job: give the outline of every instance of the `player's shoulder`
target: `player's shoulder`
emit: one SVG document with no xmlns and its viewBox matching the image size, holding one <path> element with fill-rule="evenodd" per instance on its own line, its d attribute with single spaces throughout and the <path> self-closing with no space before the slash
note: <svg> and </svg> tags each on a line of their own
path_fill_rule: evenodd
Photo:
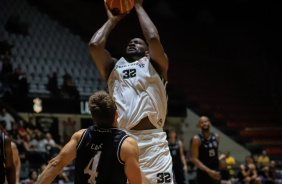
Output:
<svg viewBox="0 0 282 184">
<path fill-rule="evenodd" d="M 127 137 L 125 138 L 123 144 L 126 144 L 134 146 L 138 144 L 137 143 L 136 140 L 129 136 L 125 136 Z"/>
<path fill-rule="evenodd" d="M 78 141 L 87 129 L 81 129 L 77 131 L 73 134 L 72 138 L 73 137 L 74 139 L 78 139 Z"/>
<path fill-rule="evenodd" d="M 17 146 L 15 142 L 11 141 L 11 147 L 15 149 L 17 148 Z"/>
<path fill-rule="evenodd" d="M 6 134 L 4 134 L 4 139 L 5 143 L 8 142 L 12 142 L 12 140 L 10 136 Z"/>
<path fill-rule="evenodd" d="M 198 134 L 197 134 L 193 136 L 192 135 L 191 142 L 199 142 L 200 140 L 200 138 Z"/>
<path fill-rule="evenodd" d="M 221 136 L 219 134 L 215 132 L 214 134 L 216 138 L 219 138 Z"/>
<path fill-rule="evenodd" d="M 121 158 L 124 162 L 125 160 L 125 159 L 133 156 L 133 157 L 137 155 L 139 155 L 139 149 L 137 143 L 134 139 L 130 137 L 126 137 L 123 142 L 121 146 L 120 152 Z"/>
<path fill-rule="evenodd" d="M 136 140 L 129 136 L 127 136 L 124 140 L 122 144 L 122 150 L 126 151 L 127 152 L 135 152 L 138 147 Z"/>
</svg>

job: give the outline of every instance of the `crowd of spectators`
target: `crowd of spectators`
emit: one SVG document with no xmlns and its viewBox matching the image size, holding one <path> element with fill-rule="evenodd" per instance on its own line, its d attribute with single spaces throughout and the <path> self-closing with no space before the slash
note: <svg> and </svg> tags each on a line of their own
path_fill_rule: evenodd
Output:
<svg viewBox="0 0 282 184">
<path fill-rule="evenodd" d="M 21 180 L 23 183 L 28 182 L 34 182 L 51 158 L 57 155 L 61 149 L 64 143 L 57 142 L 53 139 L 53 135 L 49 132 L 44 132 L 37 127 L 34 121 L 27 122 L 22 119 L 15 118 L 4 108 L 2 106 L 0 116 L 0 121 L 5 123 L 5 132 L 11 136 L 13 141 L 17 146 L 22 164 L 22 167 L 27 167 L 28 171 L 25 175 L 21 174 Z M 244 163 L 239 163 L 234 156 L 228 151 L 219 156 L 221 179 L 221 184 L 282 184 L 282 178 L 279 174 L 276 161 L 271 159 L 266 150 L 262 150 L 261 154 L 255 155 L 247 156 Z M 66 183 L 71 181 L 69 173 L 62 170 L 62 171 L 55 180 Z M 189 153 L 186 156 L 187 165 L 189 166 L 187 175 L 191 175 L 195 170 L 195 168 L 189 159 Z M 66 124 L 73 128 L 73 123 L 66 123 L 71 121 L 69 119 L 63 123 L 67 130 Z M 185 149 L 186 154 L 190 152 Z"/>
<path fill-rule="evenodd" d="M 250 155 L 246 156 L 244 163 L 236 163 L 236 159 L 234 157 L 230 156 L 230 152 L 227 152 L 219 157 L 221 173 L 222 180 L 222 184 L 282 184 L 282 179 L 281 172 L 278 172 L 275 160 L 271 160 L 269 156 L 266 151 L 267 150 L 262 150 L 262 153 L 259 155 Z M 231 162 L 233 164 L 230 164 L 230 160 Z"/>
<path fill-rule="evenodd" d="M 60 151 L 64 143 L 57 142 L 53 139 L 53 135 L 49 132 L 44 132 L 38 128 L 35 124 L 31 122 L 27 122 L 22 119 L 14 118 L 6 109 L 2 107 L 0 117 L 1 127 L 6 134 L 10 136 L 17 147 L 22 165 L 20 177 L 20 181 L 23 183 L 29 182 L 30 183 L 34 183 L 39 175 L 42 171 L 43 166 L 47 164 L 49 160 L 56 156 Z M 60 180 L 68 182 L 69 180 L 67 173 L 62 170 L 61 174 L 57 178 L 58 182 Z M 24 174 L 23 171 L 25 171 L 27 168 L 28 172 Z"/>
</svg>

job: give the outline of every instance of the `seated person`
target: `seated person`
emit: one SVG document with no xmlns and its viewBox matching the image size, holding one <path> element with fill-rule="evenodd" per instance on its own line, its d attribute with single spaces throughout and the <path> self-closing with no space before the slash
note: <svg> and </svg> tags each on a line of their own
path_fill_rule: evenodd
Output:
<svg viewBox="0 0 282 184">
<path fill-rule="evenodd" d="M 240 166 L 240 170 L 238 174 L 238 180 L 240 184 L 262 184 L 262 182 L 260 178 L 258 176 L 256 168 L 253 162 L 253 160 L 251 156 L 247 156 L 245 162 L 245 164 L 241 164 Z"/>
</svg>

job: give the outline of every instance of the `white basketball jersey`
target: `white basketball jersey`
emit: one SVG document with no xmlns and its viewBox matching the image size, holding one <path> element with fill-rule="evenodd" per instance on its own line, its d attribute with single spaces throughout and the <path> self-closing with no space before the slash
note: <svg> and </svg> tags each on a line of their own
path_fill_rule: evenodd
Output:
<svg viewBox="0 0 282 184">
<path fill-rule="evenodd" d="M 118 120 L 120 128 L 125 129 L 130 129 L 139 123 L 141 119 L 148 116 L 149 119 L 156 128 L 163 128 L 167 111 L 167 105 L 166 82 L 160 78 L 159 74 L 158 74 L 149 61 L 148 57 L 144 57 L 134 62 L 127 62 L 123 57 L 119 59 L 109 77 L 108 82 L 108 87 L 110 95 L 113 96 L 118 108 L 119 116 Z"/>
</svg>

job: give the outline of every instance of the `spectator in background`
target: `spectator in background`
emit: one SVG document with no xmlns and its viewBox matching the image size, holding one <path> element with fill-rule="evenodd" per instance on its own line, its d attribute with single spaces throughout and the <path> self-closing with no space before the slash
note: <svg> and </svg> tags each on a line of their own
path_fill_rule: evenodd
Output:
<svg viewBox="0 0 282 184">
<path fill-rule="evenodd" d="M 16 122 L 17 126 L 16 130 L 12 130 L 16 132 L 17 133 L 13 134 L 13 141 L 16 145 L 21 159 L 25 159 L 25 153 L 26 149 L 25 151 L 24 141 L 27 141 L 27 131 L 25 127 L 24 121 L 21 119 L 20 118 L 17 124 Z"/>
<path fill-rule="evenodd" d="M 35 133 L 35 137 L 31 138 L 25 142 L 25 147 L 27 151 L 26 153 L 26 157 L 30 164 L 30 167 L 34 169 L 39 169 L 42 163 L 47 163 L 47 152 L 44 141 L 43 143 L 43 139 L 42 132 L 39 130 L 37 129 L 33 132 Z"/>
<path fill-rule="evenodd" d="M 261 156 L 260 154 L 257 161 L 259 165 L 260 164 L 262 166 L 268 166 L 270 162 L 270 159 L 268 155 L 266 150 L 264 150 L 266 149 L 262 150 Z"/>
<path fill-rule="evenodd" d="M 276 184 L 280 183 L 278 184 L 281 184 L 282 182 L 282 178 L 280 177 L 279 179 L 277 176 L 277 171 L 276 173 L 277 169 L 276 162 L 277 161 L 271 160 L 269 166 L 268 165 L 268 170 L 269 178 L 271 178 L 274 182 Z"/>
<path fill-rule="evenodd" d="M 35 137 L 31 139 L 31 143 L 30 143 L 32 147 L 36 149 L 38 151 L 43 152 L 41 153 L 46 153 L 46 144 L 44 140 L 44 138 L 41 131 L 37 129 L 35 131 Z"/>
<path fill-rule="evenodd" d="M 221 184 L 232 184 L 230 172 L 229 174 L 229 168 L 228 170 L 227 165 L 225 159 L 220 159 L 220 161 L 218 162 L 220 162 L 219 166 L 221 167 L 219 167 L 221 178 Z"/>
<path fill-rule="evenodd" d="M 13 67 L 10 61 L 10 57 L 4 56 L 4 58 L 2 59 L 0 75 L 0 80 L 2 84 L 1 89 L 1 93 L 3 94 L 7 93 L 11 93 L 10 84 L 10 76 L 12 75 L 13 71 Z"/>
<path fill-rule="evenodd" d="M 37 170 L 39 170 L 38 174 L 38 178 L 39 178 L 41 174 L 45 169 L 47 167 L 47 163 L 44 163 L 40 165 L 40 169 Z"/>
<path fill-rule="evenodd" d="M 255 163 L 256 168 L 260 168 L 261 167 L 259 163 L 258 162 L 258 157 L 260 157 L 256 154 L 255 154 L 253 155 L 252 156 L 254 165 Z"/>
<path fill-rule="evenodd" d="M 62 169 L 56 177 L 53 182 L 54 183 L 62 184 L 67 183 L 70 181 L 70 180 L 67 173 Z M 47 166 L 47 164 L 42 164 L 40 170 L 40 174 L 38 174 L 38 178 L 39 178 L 41 174 L 45 169 Z"/>
<path fill-rule="evenodd" d="M 60 91 L 58 85 L 58 81 L 57 72 L 53 72 L 53 75 L 51 76 L 49 76 L 48 85 L 47 83 L 47 88 L 50 92 L 52 97 L 58 97 L 60 95 Z"/>
<path fill-rule="evenodd" d="M 70 99 L 78 99 L 79 97 L 79 93 L 76 86 L 74 81 L 73 80 L 72 76 L 68 73 L 66 73 L 63 77 L 62 93 L 63 97 Z"/>
<path fill-rule="evenodd" d="M 259 176 L 261 179 L 263 184 L 279 184 L 279 180 L 277 179 L 276 172 L 276 162 L 274 161 L 270 161 L 269 165 L 268 166 L 264 166 L 261 170 L 260 174 L 259 172 Z"/>
<path fill-rule="evenodd" d="M 23 120 L 21 118 L 18 122 L 17 133 L 20 139 L 26 140 L 27 133 L 27 129 L 26 128 Z"/>
<path fill-rule="evenodd" d="M 6 108 L 2 108 L 0 115 L 0 121 L 4 121 L 6 124 L 6 130 L 8 134 L 10 134 L 12 130 L 12 124 L 15 123 L 15 119 L 14 118 L 10 113 L 6 111 Z"/>
<path fill-rule="evenodd" d="M 23 180 L 21 182 L 25 184 L 35 184 L 37 180 L 38 176 L 38 172 L 36 170 L 32 169 L 30 169 L 27 177 Z"/>
<path fill-rule="evenodd" d="M 238 180 L 240 183 L 241 184 L 262 184 L 262 182 L 258 175 L 257 169 L 255 165 L 251 156 L 247 156 L 245 160 L 245 163 L 240 165 L 240 169 L 238 173 Z"/>
<path fill-rule="evenodd" d="M 185 156 L 184 151 L 184 147 L 182 141 L 177 137 L 177 133 L 175 129 L 174 128 L 170 128 L 168 132 L 168 144 L 172 158 L 174 176 L 177 184 L 186 184 L 186 178 L 185 176 L 188 170 Z"/>
<path fill-rule="evenodd" d="M 52 134 L 48 132 L 45 135 L 45 139 L 44 137 L 43 142 L 46 148 L 47 154 L 47 159 L 49 160 L 53 157 L 54 157 L 60 152 L 61 148 L 61 146 L 57 144 L 56 143 L 54 139 L 52 138 Z"/>
<path fill-rule="evenodd" d="M 10 77 L 10 84 L 11 90 L 13 95 L 17 97 L 26 97 L 28 93 L 28 86 L 27 77 L 23 71 L 22 73 L 22 70 L 20 66 L 19 66 L 15 68 L 11 76 Z"/>
<path fill-rule="evenodd" d="M 230 151 L 228 151 L 224 154 L 225 156 L 225 161 L 227 165 L 227 169 L 228 169 L 231 176 L 233 176 L 235 174 L 235 170 L 233 168 L 236 163 L 236 161 L 234 157 L 230 155 Z"/>
</svg>

